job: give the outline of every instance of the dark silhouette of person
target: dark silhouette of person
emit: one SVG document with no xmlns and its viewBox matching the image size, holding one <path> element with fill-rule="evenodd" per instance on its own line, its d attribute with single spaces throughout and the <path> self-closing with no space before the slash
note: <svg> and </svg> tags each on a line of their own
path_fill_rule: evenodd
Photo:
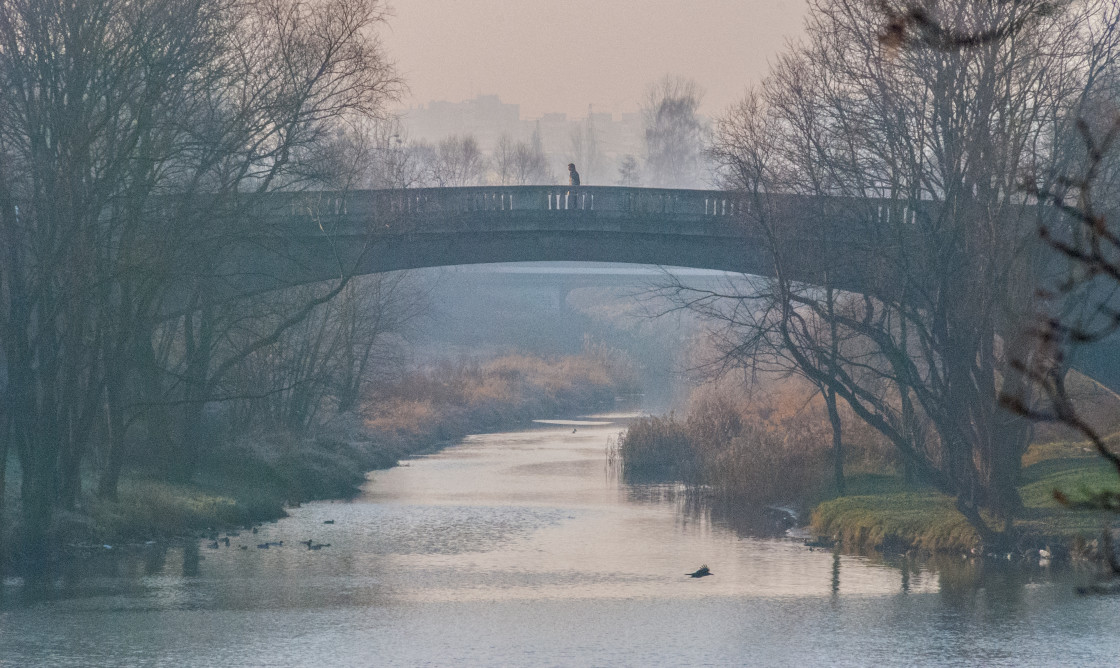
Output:
<svg viewBox="0 0 1120 668">
<path fill-rule="evenodd" d="M 566 208 L 570 209 L 574 209 L 578 208 L 578 195 L 574 188 L 580 186 L 580 177 L 573 162 L 568 164 L 569 176 L 569 184 L 571 189 L 568 192 L 568 203 Z"/>
</svg>

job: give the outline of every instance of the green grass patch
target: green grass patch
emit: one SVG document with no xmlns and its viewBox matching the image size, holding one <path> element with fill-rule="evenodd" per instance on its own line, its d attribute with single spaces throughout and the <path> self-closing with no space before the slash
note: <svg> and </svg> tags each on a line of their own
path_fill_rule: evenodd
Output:
<svg viewBox="0 0 1120 668">
<path fill-rule="evenodd" d="M 845 475 L 846 496 L 873 496 L 886 494 L 905 493 L 912 491 L 898 474 L 890 473 L 877 473 L 861 471 L 850 471 Z M 824 480 L 824 484 L 811 492 L 804 500 L 807 507 L 814 507 L 820 504 L 840 497 L 832 477 L 828 476 Z"/>
<path fill-rule="evenodd" d="M 932 552 L 960 552 L 970 550 L 979 543 L 979 537 L 961 514 L 956 511 L 952 498 L 931 490 L 910 488 L 898 475 L 864 474 L 848 478 L 849 496 L 820 501 L 812 513 L 811 527 L 817 534 L 837 539 L 853 549 L 907 549 L 911 547 Z M 1057 442 L 1032 446 L 1029 453 L 1033 462 L 1022 470 L 1020 492 L 1024 507 L 1014 523 L 1018 531 L 1040 543 L 1096 536 L 1107 519 L 1100 513 L 1072 511 L 1057 502 L 1052 494 L 1056 488 L 1075 500 L 1104 489 L 1116 489 L 1120 482 L 1114 470 L 1098 457 L 1085 455 L 1078 444 Z"/>
<path fill-rule="evenodd" d="M 99 500 L 94 503 L 91 514 L 104 540 L 123 540 L 161 536 L 165 537 L 185 535 L 214 527 L 248 524 L 252 517 L 247 507 L 231 497 L 210 493 L 197 487 L 144 479 L 122 479 L 118 501 Z"/>
<path fill-rule="evenodd" d="M 811 526 L 818 534 L 831 537 L 852 548 L 891 549 L 897 550 L 915 548 L 932 552 L 967 550 L 978 543 L 979 537 L 964 517 L 954 509 L 953 498 L 931 491 L 889 492 L 870 495 L 855 495 L 838 498 L 819 504 L 812 513 Z M 873 485 L 897 491 L 902 484 L 902 480 L 890 481 L 880 479 L 871 481 Z"/>
<path fill-rule="evenodd" d="M 1074 499 L 1092 492 L 1108 489 L 1115 490 L 1120 484 L 1116 471 L 1105 461 L 1097 457 L 1087 458 L 1046 460 L 1025 468 L 1022 473 L 1022 483 L 1019 490 L 1026 508 L 1062 508 L 1053 497 L 1053 491 L 1057 489 Z"/>
<path fill-rule="evenodd" d="M 1110 465 L 1097 456 L 1065 459 L 1047 459 L 1023 468 L 1020 492 L 1024 505 L 1023 513 L 1016 523 L 1019 528 L 1027 533 L 1050 537 L 1073 538 L 1077 536 L 1092 536 L 1098 533 L 1110 518 L 1101 513 L 1070 510 L 1057 502 L 1053 494 L 1057 489 L 1075 501 L 1102 490 L 1115 490 L 1120 484 L 1120 479 Z"/>
</svg>

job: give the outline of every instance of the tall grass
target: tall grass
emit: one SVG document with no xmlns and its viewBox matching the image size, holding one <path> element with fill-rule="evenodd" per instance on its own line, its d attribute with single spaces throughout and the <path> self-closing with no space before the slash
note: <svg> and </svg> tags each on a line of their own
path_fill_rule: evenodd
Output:
<svg viewBox="0 0 1120 668">
<path fill-rule="evenodd" d="M 609 405 L 617 394 L 633 390 L 629 364 L 616 359 L 604 364 L 603 352 L 593 348 L 580 355 L 548 359 L 516 354 L 483 361 L 474 360 L 444 361 L 418 370 L 394 384 L 385 386 L 372 396 L 363 409 L 367 428 L 377 432 L 406 436 L 413 433 L 429 431 L 433 425 L 441 425 L 446 439 L 473 431 L 508 427 L 532 418 Z"/>
<path fill-rule="evenodd" d="M 727 501 L 754 503 L 790 502 L 824 496 L 832 478 L 832 434 L 823 403 L 811 388 L 794 380 L 784 379 L 773 382 L 766 393 L 749 394 L 729 384 L 710 384 L 693 391 L 685 420 L 672 415 L 639 419 L 620 437 L 618 451 L 623 461 L 622 470 L 626 479 L 634 482 L 675 480 L 706 487 L 711 493 Z M 846 464 L 852 471 L 889 470 L 895 466 L 892 451 L 873 434 L 858 428 L 856 419 L 845 419 Z"/>
<path fill-rule="evenodd" d="M 697 454 L 685 425 L 671 414 L 667 416 L 649 416 L 640 418 L 630 423 L 627 430 L 619 439 L 618 452 L 621 459 L 624 479 L 636 482 L 653 482 L 679 480 L 696 483 L 699 466 Z"/>
</svg>

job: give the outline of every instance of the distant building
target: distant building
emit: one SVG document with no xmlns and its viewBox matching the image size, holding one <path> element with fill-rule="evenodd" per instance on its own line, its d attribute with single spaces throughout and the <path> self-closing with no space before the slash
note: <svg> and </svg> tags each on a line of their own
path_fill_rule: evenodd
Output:
<svg viewBox="0 0 1120 668">
<path fill-rule="evenodd" d="M 497 95 L 483 95 L 467 101 L 456 103 L 441 101 L 430 102 L 427 106 L 409 109 L 404 115 L 405 126 L 413 138 L 434 142 L 451 135 L 471 134 L 477 139 L 482 147 L 490 149 L 502 134 L 519 135 L 521 130 L 520 112 L 519 105 L 502 103 Z"/>
</svg>

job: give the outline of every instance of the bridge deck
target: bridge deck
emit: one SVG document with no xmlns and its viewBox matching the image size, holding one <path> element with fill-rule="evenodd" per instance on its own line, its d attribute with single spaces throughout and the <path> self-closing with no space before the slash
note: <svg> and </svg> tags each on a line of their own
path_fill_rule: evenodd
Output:
<svg viewBox="0 0 1120 668">
<path fill-rule="evenodd" d="M 772 249 L 785 245 L 784 269 L 799 280 L 819 282 L 827 274 L 835 285 L 871 291 L 867 278 L 893 241 L 875 233 L 893 216 L 914 217 L 915 213 L 887 200 L 765 195 L 765 218 L 752 208 L 753 197 L 718 191 L 614 187 L 506 186 L 381 191 L 278 193 L 261 200 L 253 209 L 256 248 L 250 254 L 238 254 L 233 272 L 249 263 L 257 276 L 273 273 L 277 280 L 307 282 L 339 275 L 348 266 L 360 273 L 460 264 L 521 261 L 600 261 L 679 266 L 766 275 L 775 273 Z M 259 264 L 261 247 L 282 259 L 278 265 Z"/>
</svg>

